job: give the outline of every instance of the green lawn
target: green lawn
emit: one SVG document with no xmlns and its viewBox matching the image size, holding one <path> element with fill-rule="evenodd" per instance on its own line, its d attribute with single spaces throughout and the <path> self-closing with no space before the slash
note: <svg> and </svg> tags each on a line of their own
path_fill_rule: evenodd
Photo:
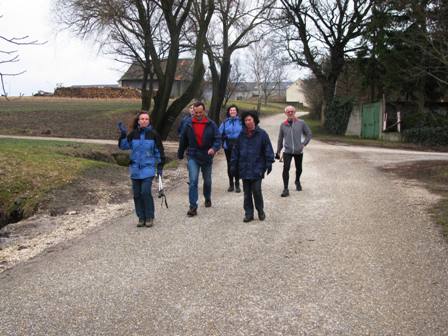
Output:
<svg viewBox="0 0 448 336">
<path fill-rule="evenodd" d="M 0 183 L 0 224 L 5 221 L 7 216 L 15 210 L 22 211 L 24 217 L 31 216 L 44 196 L 50 191 L 70 183 L 90 168 L 106 168 L 116 164 L 88 159 L 82 157 L 97 156 L 102 153 L 104 158 L 108 157 L 108 151 L 102 146 L 64 142 L 21 140 L 0 139 Z"/>
<path fill-rule="evenodd" d="M 286 103 L 271 103 L 267 102 L 269 103 L 265 105 L 263 103 L 261 106 L 261 115 L 269 115 L 278 113 L 282 113 L 286 105 Z M 237 106 L 241 110 L 256 110 L 257 108 L 257 102 L 255 101 L 250 101 L 230 100 L 227 105 L 228 106 L 232 105 L 233 104 Z"/>
</svg>

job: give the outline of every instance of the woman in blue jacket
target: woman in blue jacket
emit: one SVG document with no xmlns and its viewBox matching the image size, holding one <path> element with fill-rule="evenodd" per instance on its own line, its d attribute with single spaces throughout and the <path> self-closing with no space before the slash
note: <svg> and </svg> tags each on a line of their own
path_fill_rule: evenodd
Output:
<svg viewBox="0 0 448 336">
<path fill-rule="evenodd" d="M 238 172 L 243 182 L 244 198 L 244 209 L 245 213 L 244 222 L 251 222 L 254 218 L 254 203 L 258 213 L 258 217 L 261 222 L 265 219 L 264 205 L 261 187 L 261 183 L 266 171 L 268 175 L 272 169 L 272 164 L 274 161 L 274 152 L 268 134 L 262 129 L 258 127 L 259 119 L 256 112 L 249 111 L 242 114 L 241 120 L 243 120 L 244 126 L 233 149 L 231 161 L 231 168 L 232 172 Z"/>
<path fill-rule="evenodd" d="M 118 126 L 120 130 L 119 148 L 125 150 L 131 149 L 129 167 L 136 213 L 139 219 L 137 227 L 152 227 L 154 218 L 154 202 L 151 192 L 152 182 L 155 175 L 162 175 L 162 171 L 165 160 L 163 145 L 160 137 L 150 124 L 150 117 L 148 111 L 141 111 L 135 118 L 132 125 L 132 129 L 127 135 L 127 131 L 121 121 Z"/>
<path fill-rule="evenodd" d="M 237 140 L 240 133 L 241 133 L 242 127 L 241 121 L 239 117 L 239 111 L 236 105 L 231 105 L 227 110 L 226 118 L 221 124 L 219 128 L 219 132 L 221 136 L 222 140 L 222 146 L 223 146 L 227 162 L 227 170 L 229 181 L 229 186 L 228 191 L 230 192 L 234 191 L 240 193 L 241 191 L 239 181 L 239 176 L 238 171 L 233 175 L 230 168 L 231 164 L 230 163 L 232 154 L 232 150 L 234 145 Z"/>
</svg>

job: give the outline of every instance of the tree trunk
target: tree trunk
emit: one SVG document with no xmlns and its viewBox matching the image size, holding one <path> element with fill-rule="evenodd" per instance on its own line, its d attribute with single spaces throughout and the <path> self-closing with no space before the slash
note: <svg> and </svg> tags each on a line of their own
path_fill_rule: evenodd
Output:
<svg viewBox="0 0 448 336">
<path fill-rule="evenodd" d="M 143 70 L 143 80 L 141 89 L 142 95 L 141 99 L 142 99 L 141 109 L 146 111 L 150 111 L 152 102 L 153 84 L 153 79 L 154 75 L 148 69 L 148 65 L 146 65 Z M 148 85 L 149 83 L 149 87 L 148 89 Z"/>
<path fill-rule="evenodd" d="M 182 112 L 183 108 L 189 104 L 192 99 L 196 96 L 199 91 L 203 78 L 205 71 L 205 69 L 202 63 L 195 65 L 195 68 L 191 84 L 187 88 L 185 92 L 177 99 L 172 103 L 164 114 L 161 122 L 161 126 L 158 130 L 161 137 L 164 141 L 166 139 L 178 115 Z"/>
<path fill-rule="evenodd" d="M 336 77 L 332 78 L 327 78 L 327 80 L 323 82 L 320 82 L 322 87 L 323 95 L 323 102 L 321 112 L 321 126 L 324 126 L 326 119 L 327 112 L 333 101 L 335 96 L 336 82 Z"/>
<path fill-rule="evenodd" d="M 225 95 L 231 68 L 230 57 L 224 57 L 221 67 L 221 72 L 214 77 L 212 72 L 213 88 L 212 98 L 211 102 L 209 112 L 211 119 L 218 123 L 219 123 L 220 119 L 220 115 L 223 102 L 225 98 Z"/>
</svg>

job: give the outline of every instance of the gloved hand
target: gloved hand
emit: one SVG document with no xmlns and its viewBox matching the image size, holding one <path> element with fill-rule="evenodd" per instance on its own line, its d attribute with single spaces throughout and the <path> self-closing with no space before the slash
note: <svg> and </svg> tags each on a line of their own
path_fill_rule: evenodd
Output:
<svg viewBox="0 0 448 336">
<path fill-rule="evenodd" d="M 279 153 L 276 153 L 275 155 L 275 159 L 278 160 L 280 160 L 280 156 Z"/>
<path fill-rule="evenodd" d="M 157 176 L 163 176 L 163 170 L 162 169 L 158 169 Z"/>
<path fill-rule="evenodd" d="M 179 160 L 182 160 L 184 157 L 184 155 L 179 153 L 178 154 L 177 156 Z"/>
<path fill-rule="evenodd" d="M 271 173 L 272 169 L 272 164 L 271 164 L 267 166 L 266 171 L 267 175 L 269 175 Z"/>
<path fill-rule="evenodd" d="M 118 122 L 117 126 L 122 136 L 124 135 L 125 136 L 127 132 L 127 129 L 123 122 L 119 121 L 121 122 Z"/>
</svg>

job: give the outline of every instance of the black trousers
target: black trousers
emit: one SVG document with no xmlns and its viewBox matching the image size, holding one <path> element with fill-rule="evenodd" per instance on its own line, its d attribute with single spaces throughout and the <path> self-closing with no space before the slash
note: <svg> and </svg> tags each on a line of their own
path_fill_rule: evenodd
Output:
<svg viewBox="0 0 448 336">
<path fill-rule="evenodd" d="M 231 163 L 232 148 L 229 148 L 224 150 L 226 158 L 227 164 L 227 170 L 229 181 L 229 185 L 233 186 L 232 185 L 235 183 L 235 185 L 239 185 L 239 175 L 238 170 L 235 175 L 232 175 L 230 169 L 231 166 L 230 161 Z"/>
<path fill-rule="evenodd" d="M 255 202 L 255 207 L 259 213 L 263 213 L 264 206 L 261 185 L 262 179 L 254 180 L 249 180 L 243 179 L 244 203 L 245 217 L 249 218 L 254 216 L 254 204 Z"/>
<path fill-rule="evenodd" d="M 297 155 L 283 153 L 283 161 L 284 161 L 282 177 L 283 177 L 284 189 L 288 189 L 289 179 L 289 172 L 291 164 L 292 158 L 294 158 L 296 170 L 296 174 L 295 183 L 300 183 L 300 178 L 302 173 L 302 169 L 303 153 L 301 154 L 295 154 Z"/>
</svg>

